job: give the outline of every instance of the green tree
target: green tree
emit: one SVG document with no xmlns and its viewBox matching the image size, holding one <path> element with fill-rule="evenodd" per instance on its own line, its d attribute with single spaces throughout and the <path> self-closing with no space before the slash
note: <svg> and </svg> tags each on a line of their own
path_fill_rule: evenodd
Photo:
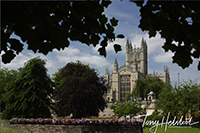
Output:
<svg viewBox="0 0 200 133">
<path fill-rule="evenodd" d="M 127 115 L 134 116 L 138 113 L 140 113 L 142 110 L 143 109 L 139 106 L 141 105 L 136 102 L 138 101 L 133 101 L 135 102 L 116 102 L 110 106 L 111 110 L 112 108 L 115 115 L 115 116 L 119 116 L 117 117 L 119 118 L 123 116 L 124 116 L 126 119 Z"/>
<path fill-rule="evenodd" d="M 135 90 L 132 93 L 133 97 L 139 97 L 146 98 L 148 93 L 152 91 L 156 94 L 156 98 L 158 99 L 158 95 L 162 92 L 162 90 L 165 85 L 165 84 L 169 84 L 170 83 L 165 83 L 156 76 L 148 76 L 144 79 L 141 78 L 137 79 L 135 83 L 136 83 L 133 90 Z"/>
<path fill-rule="evenodd" d="M 55 110 L 58 116 L 66 116 L 72 114 L 73 114 L 73 118 L 77 118 L 93 116 L 97 116 L 101 109 L 102 112 L 106 106 L 106 103 L 104 97 L 103 99 L 103 95 L 107 90 L 107 89 L 105 85 L 105 81 L 103 77 L 98 77 L 98 74 L 95 69 L 90 68 L 89 65 L 85 65 L 78 61 L 77 63 L 72 63 L 74 62 L 69 63 L 57 72 L 54 75 L 53 79 L 56 86 L 54 94 L 55 102 L 56 100 L 55 106 Z"/>
<path fill-rule="evenodd" d="M 114 41 L 116 37 L 119 38 L 124 38 L 124 36 L 122 35 L 115 36 L 114 31 L 114 27 L 118 25 L 118 21 L 114 17 L 108 21 L 108 19 L 103 12 L 105 8 L 106 8 L 110 5 L 111 1 L 106 1 L 102 0 L 94 1 L 86 0 L 88 1 L 71 1 L 55 2 L 57 1 L 49 2 L 17 2 L 10 2 L 2 1 L 2 6 L 1 10 L 2 14 L 1 19 L 2 17 L 1 25 L 2 27 L 1 31 L 2 37 L 2 47 L 1 51 L 5 52 L 2 56 L 2 60 L 4 63 L 8 63 L 18 54 L 23 50 L 23 45 L 20 41 L 16 39 L 10 38 L 11 34 L 14 33 L 21 38 L 22 41 L 28 43 L 28 49 L 36 53 L 37 51 L 46 55 L 54 49 L 63 49 L 69 46 L 71 41 L 78 41 L 87 44 L 88 46 L 92 44 L 94 47 L 98 44 L 102 45 L 98 50 L 100 54 L 106 56 L 106 51 L 107 41 Z M 121 50 L 121 46 L 116 44 L 114 47 L 115 51 L 117 52 Z"/>
<path fill-rule="evenodd" d="M 47 74 L 47 70 L 45 66 L 46 62 L 42 59 L 38 57 L 31 59 L 27 62 L 25 63 L 23 68 L 20 71 L 19 77 L 13 82 L 5 87 L 6 91 L 3 95 L 3 99 L 7 100 L 6 101 L 6 105 L 5 109 L 2 113 L 2 118 L 5 119 L 10 119 L 14 117 L 25 118 L 37 118 L 41 117 L 46 118 L 52 117 L 49 109 L 51 108 L 51 101 L 50 97 L 52 93 L 53 89 L 53 83 L 50 78 Z"/>
<path fill-rule="evenodd" d="M 183 116 L 184 117 L 187 112 L 188 114 L 188 111 L 191 111 L 191 114 L 198 115 L 198 111 L 200 110 L 200 90 L 197 89 L 200 85 L 191 80 L 189 81 L 184 81 L 181 85 L 177 87 L 177 86 L 174 87 L 164 88 L 162 92 L 160 93 L 158 102 L 156 104 L 156 108 L 162 110 L 165 116 L 170 112 L 171 117 L 178 116 Z"/>
<path fill-rule="evenodd" d="M 6 85 L 7 87 L 10 83 L 11 85 L 13 81 L 14 82 L 17 77 L 19 72 L 15 70 L 9 70 L 6 68 L 4 68 L 0 70 L 0 104 L 1 102 L 0 112 L 2 112 L 5 108 L 5 99 L 2 98 L 2 96 L 6 91 Z"/>
<path fill-rule="evenodd" d="M 200 9 L 198 6 L 200 2 L 186 2 L 184 1 L 180 2 L 181 1 L 162 2 L 152 1 L 148 0 L 145 4 L 143 0 L 140 1 L 130 0 L 136 3 L 140 8 L 140 14 L 141 18 L 140 23 L 138 27 L 142 29 L 144 31 L 149 31 L 148 33 L 150 37 L 155 37 L 156 33 L 158 32 L 165 41 L 164 45 L 162 47 L 166 52 L 170 50 L 174 53 L 173 59 L 173 63 L 176 63 L 184 69 L 184 68 L 189 67 L 189 65 L 193 63 L 193 58 L 200 58 L 200 43 L 199 39 L 200 29 Z M 199 60 L 198 69 L 199 71 L 200 69 L 200 62 Z M 174 42 L 178 42 L 177 46 Z"/>
<path fill-rule="evenodd" d="M 180 96 L 180 106 L 182 107 L 180 111 L 181 111 L 181 114 L 184 115 L 190 110 L 192 114 L 198 115 L 198 113 L 200 109 L 200 90 L 196 89 L 199 87 L 200 87 L 200 84 L 198 84 L 194 81 L 192 80 L 188 80 L 190 81 L 183 81 L 183 84 L 182 82 L 179 88 Z"/>
<path fill-rule="evenodd" d="M 181 109 L 180 103 L 180 99 L 179 99 L 180 97 L 177 88 L 174 88 L 170 86 L 163 88 L 162 92 L 159 95 L 159 99 L 157 103 L 156 102 L 156 106 L 155 108 L 159 110 L 160 108 L 163 112 L 163 116 L 167 117 L 167 116 L 170 111 L 170 118 L 174 118 L 173 117 L 178 115 L 179 116 L 179 114 L 178 114 L 180 109 Z"/>
</svg>

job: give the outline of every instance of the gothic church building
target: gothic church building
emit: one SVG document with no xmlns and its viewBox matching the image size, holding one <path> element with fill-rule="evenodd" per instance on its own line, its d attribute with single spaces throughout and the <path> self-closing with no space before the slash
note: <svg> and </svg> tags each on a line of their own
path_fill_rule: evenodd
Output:
<svg viewBox="0 0 200 133">
<path fill-rule="evenodd" d="M 137 47 L 132 48 L 132 44 L 127 39 L 126 46 L 126 61 L 124 65 L 120 67 L 118 67 L 118 63 L 116 58 L 115 57 L 114 65 L 114 69 L 111 75 L 107 68 L 106 70 L 105 77 L 106 77 L 108 88 L 109 88 L 107 93 L 106 98 L 108 102 L 120 101 L 124 102 L 126 94 L 132 92 L 135 84 L 135 81 L 139 78 L 143 78 L 143 79 L 148 75 L 148 60 L 147 45 L 146 41 L 142 38 L 141 44 L 141 48 L 135 48 Z M 157 76 L 162 80 L 165 82 L 170 82 L 169 68 L 166 66 L 164 66 L 164 71 L 162 74 L 158 74 L 154 72 L 153 74 L 149 74 L 151 76 Z"/>
</svg>

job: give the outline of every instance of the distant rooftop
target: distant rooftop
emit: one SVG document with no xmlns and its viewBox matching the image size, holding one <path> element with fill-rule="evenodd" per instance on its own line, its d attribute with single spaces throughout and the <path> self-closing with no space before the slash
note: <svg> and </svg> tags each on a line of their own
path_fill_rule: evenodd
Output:
<svg viewBox="0 0 200 133">
<path fill-rule="evenodd" d="M 147 95 L 154 95 L 156 94 L 152 91 Z"/>
</svg>

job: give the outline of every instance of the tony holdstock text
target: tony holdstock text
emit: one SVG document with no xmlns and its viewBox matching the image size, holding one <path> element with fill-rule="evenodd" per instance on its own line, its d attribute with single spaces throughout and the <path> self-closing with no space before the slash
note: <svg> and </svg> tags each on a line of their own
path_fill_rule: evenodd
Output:
<svg viewBox="0 0 200 133">
<path fill-rule="evenodd" d="M 180 116 L 182 117 L 178 120 L 176 120 L 176 115 L 173 120 L 174 121 L 170 120 L 169 119 L 170 113 L 169 111 L 167 118 L 166 117 L 166 122 L 164 122 L 165 117 L 163 117 L 161 122 L 161 124 L 159 120 L 150 121 L 152 120 L 146 121 L 146 119 L 148 115 L 148 114 L 141 115 L 138 117 L 142 117 L 145 116 L 142 127 L 144 127 L 144 125 L 151 125 L 153 126 L 149 128 L 149 131 L 152 133 L 156 133 L 158 127 L 160 124 L 160 128 L 162 128 L 162 125 L 165 124 L 165 126 L 164 131 L 166 132 L 168 126 L 175 126 L 172 128 L 176 128 L 176 126 L 182 126 L 186 125 L 186 126 L 181 128 L 187 128 L 187 124 L 188 125 L 191 125 L 189 126 L 196 124 L 200 123 L 199 122 L 199 121 L 191 123 L 192 119 L 192 117 L 188 118 L 190 119 L 185 119 L 185 121 L 181 120 L 183 119 L 183 116 Z M 153 132 L 150 130 L 154 128 L 155 126 L 155 128 L 154 132 Z"/>
</svg>

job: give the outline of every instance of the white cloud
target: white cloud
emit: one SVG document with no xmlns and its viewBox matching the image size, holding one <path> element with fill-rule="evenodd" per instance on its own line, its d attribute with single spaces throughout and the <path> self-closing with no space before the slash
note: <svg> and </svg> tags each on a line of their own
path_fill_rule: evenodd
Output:
<svg viewBox="0 0 200 133">
<path fill-rule="evenodd" d="M 30 59 L 32 58 L 24 55 L 25 54 L 19 53 L 20 54 L 16 56 L 11 62 L 12 63 L 4 64 L 2 62 L 2 67 L 5 67 L 11 69 L 18 69 L 19 67 L 23 67 L 25 62 L 29 60 Z"/>
<path fill-rule="evenodd" d="M 131 40 L 132 44 L 135 44 L 137 48 L 138 47 L 141 47 L 141 41 L 143 37 L 145 41 L 146 40 L 148 48 L 148 54 L 152 54 L 156 52 L 158 52 L 162 49 L 162 45 L 163 47 L 165 40 L 164 42 L 164 38 L 163 40 L 158 32 L 155 37 L 149 38 L 149 36 L 146 32 L 146 34 L 140 34 L 134 35 L 132 39 Z"/>
<path fill-rule="evenodd" d="M 68 48 L 62 51 L 57 52 L 57 55 L 56 56 L 59 62 L 62 63 L 66 63 L 79 60 L 80 61 L 93 65 L 95 65 L 95 66 L 100 68 L 102 67 L 106 67 L 110 65 L 109 63 L 106 59 L 106 58 L 100 56 L 94 55 L 89 54 L 91 53 L 86 53 L 80 52 L 80 50 L 76 48 L 71 48 L 73 47 L 69 48 Z M 88 51 L 90 51 L 89 49 Z"/>
<path fill-rule="evenodd" d="M 53 53 L 55 50 L 56 53 L 67 56 L 72 56 L 80 53 L 80 50 L 76 48 L 71 47 L 67 47 L 69 48 L 65 48 L 64 50 L 57 51 L 59 50 L 55 49 L 54 48 Z"/>
<path fill-rule="evenodd" d="M 111 3 L 109 7 L 105 9 L 105 13 L 108 18 L 110 18 L 114 17 L 119 20 L 125 22 L 123 21 L 128 21 L 132 23 L 134 23 L 138 21 L 139 14 L 135 12 L 138 12 L 139 8 L 140 7 L 137 7 L 134 3 L 127 1 L 112 1 L 112 5 Z M 123 9 L 125 10 L 120 10 Z"/>
<path fill-rule="evenodd" d="M 127 39 L 117 39 L 113 42 L 108 42 L 108 44 L 106 48 L 106 51 L 107 53 L 110 52 L 116 53 L 114 49 L 114 44 L 118 44 L 121 45 L 122 51 L 118 52 L 121 53 L 123 53 L 124 55 L 125 51 L 126 46 L 125 48 L 126 40 Z M 99 50 L 98 49 L 102 46 L 98 45 L 96 47 L 92 47 L 92 48 L 93 53 L 100 54 L 96 52 Z"/>
<path fill-rule="evenodd" d="M 105 59 L 107 58 L 96 56 L 97 55 L 92 56 L 88 54 L 86 55 L 81 57 L 80 59 L 81 61 L 86 62 L 90 64 L 96 65 L 98 67 L 104 67 L 109 66 L 109 62 Z"/>
<path fill-rule="evenodd" d="M 125 38 L 123 39 L 117 39 L 113 42 L 108 42 L 108 47 L 107 45 L 106 49 L 108 52 L 111 51 L 115 53 L 116 53 L 114 49 L 114 44 L 118 44 L 121 45 L 122 50 L 123 51 L 118 53 L 125 53 L 126 51 L 125 47 L 126 49 L 126 40 L 128 39 Z"/>
<path fill-rule="evenodd" d="M 167 52 L 165 53 L 157 54 L 154 58 L 153 56 L 154 61 L 160 63 L 165 63 L 172 62 L 172 56 L 175 55 L 171 52 Z"/>
<path fill-rule="evenodd" d="M 36 53 L 38 54 L 31 53 L 26 51 L 27 52 L 18 53 L 20 54 L 16 56 L 10 63 L 6 64 L 2 63 L 2 67 L 4 68 L 5 67 L 11 69 L 17 69 L 24 66 L 24 63 L 31 59 L 31 58 L 35 58 L 35 57 L 39 56 L 43 59 L 46 59 L 47 63 L 46 61 L 46 66 L 48 69 L 53 68 L 55 68 L 54 62 L 56 61 L 54 59 L 54 61 L 50 59 L 49 60 L 48 56 L 44 56 L 43 54 Z"/>
</svg>

